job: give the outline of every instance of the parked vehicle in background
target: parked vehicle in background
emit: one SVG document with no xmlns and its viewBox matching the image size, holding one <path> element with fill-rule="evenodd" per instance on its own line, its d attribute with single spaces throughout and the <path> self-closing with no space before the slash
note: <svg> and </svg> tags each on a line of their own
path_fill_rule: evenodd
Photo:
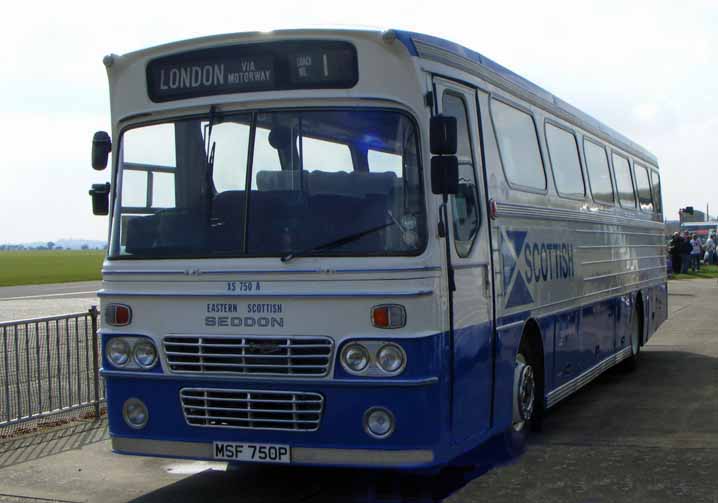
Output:
<svg viewBox="0 0 718 503">
<path fill-rule="evenodd" d="M 684 222 L 680 224 L 680 229 L 681 233 L 687 232 L 691 235 L 696 234 L 704 243 L 708 238 L 709 236 L 718 234 L 718 222 Z"/>
</svg>

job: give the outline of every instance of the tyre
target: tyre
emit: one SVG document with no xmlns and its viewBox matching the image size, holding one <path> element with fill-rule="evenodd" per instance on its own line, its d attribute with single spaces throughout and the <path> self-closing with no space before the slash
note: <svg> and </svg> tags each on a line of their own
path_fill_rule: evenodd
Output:
<svg viewBox="0 0 718 503">
<path fill-rule="evenodd" d="M 542 369 L 540 352 L 533 348 L 528 337 L 524 336 L 516 357 L 514 375 L 513 398 L 513 417 L 512 428 L 514 432 L 523 432 L 529 429 L 533 431 L 541 431 L 543 411 L 543 389 L 541 375 Z"/>
<path fill-rule="evenodd" d="M 643 332 L 643 314 L 642 303 L 637 303 L 633 318 L 630 325 L 630 334 L 631 354 L 623 363 L 623 369 L 628 372 L 634 371 L 637 367 L 640 354 L 642 334 Z"/>
</svg>

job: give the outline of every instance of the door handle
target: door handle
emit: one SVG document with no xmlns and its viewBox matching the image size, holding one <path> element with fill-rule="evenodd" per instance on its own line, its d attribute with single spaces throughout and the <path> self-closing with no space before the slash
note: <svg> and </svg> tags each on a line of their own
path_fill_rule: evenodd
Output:
<svg viewBox="0 0 718 503">
<path fill-rule="evenodd" d="M 483 294 L 485 297 L 489 297 L 490 293 L 489 269 L 489 264 L 480 264 L 479 266 L 483 271 Z"/>
</svg>

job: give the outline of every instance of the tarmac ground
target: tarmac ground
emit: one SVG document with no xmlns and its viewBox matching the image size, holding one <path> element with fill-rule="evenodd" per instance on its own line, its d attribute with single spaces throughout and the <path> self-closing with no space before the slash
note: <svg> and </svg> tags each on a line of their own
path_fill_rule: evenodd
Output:
<svg viewBox="0 0 718 503">
<path fill-rule="evenodd" d="M 74 313 L 86 311 L 94 304 L 98 304 L 96 293 L 101 287 L 101 281 L 91 281 L 69 283 L 0 287 L 0 322 L 19 320 L 70 313 Z"/>
<path fill-rule="evenodd" d="M 450 469 L 438 474 L 424 476 L 354 470 L 320 469 L 250 465 L 234 467 L 226 464 L 112 455 L 104 421 L 82 421 L 11 439 L 0 440 L 0 502 L 58 501 L 147 502 L 173 501 L 192 502 L 313 502 L 348 501 L 397 502 L 401 501 L 494 502 L 588 503 L 611 502 L 651 503 L 655 502 L 718 503 L 718 336 L 715 329 L 717 322 L 718 286 L 714 280 L 685 280 L 669 282 L 670 318 L 643 349 L 638 369 L 630 374 L 614 368 L 549 412 L 542 433 L 530 437 L 525 453 L 512 463 L 491 469 Z"/>
</svg>

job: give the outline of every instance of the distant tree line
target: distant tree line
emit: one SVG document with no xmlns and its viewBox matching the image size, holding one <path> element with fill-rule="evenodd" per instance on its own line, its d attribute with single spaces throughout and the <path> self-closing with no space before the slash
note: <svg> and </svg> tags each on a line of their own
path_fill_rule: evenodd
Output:
<svg viewBox="0 0 718 503">
<path fill-rule="evenodd" d="M 53 242 L 48 242 L 43 245 L 5 244 L 0 244 L 0 251 L 18 251 L 41 250 L 73 250 L 73 248 L 64 248 L 63 246 L 57 245 Z M 107 246 L 101 246 L 91 247 L 84 243 L 80 248 L 82 250 L 105 250 Z"/>
</svg>

